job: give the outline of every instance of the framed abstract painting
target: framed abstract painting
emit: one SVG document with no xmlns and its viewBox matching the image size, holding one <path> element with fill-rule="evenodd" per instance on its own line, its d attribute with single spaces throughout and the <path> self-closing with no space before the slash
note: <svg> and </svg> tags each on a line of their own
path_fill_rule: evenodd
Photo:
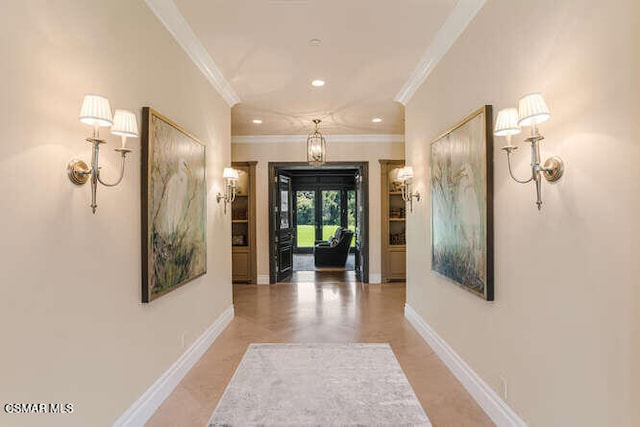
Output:
<svg viewBox="0 0 640 427">
<path fill-rule="evenodd" d="M 492 154 L 493 150 L 492 119 L 492 109 L 490 105 L 486 105 L 472 113 L 431 143 L 431 232 L 432 270 L 462 288 L 488 301 L 494 300 L 493 253 L 493 169 Z"/>
<path fill-rule="evenodd" d="M 143 107 L 142 114 L 141 155 L 142 249 L 142 302 L 147 303 L 173 290 L 206 273 L 206 183 L 205 146 L 180 126 L 148 107 Z"/>
</svg>

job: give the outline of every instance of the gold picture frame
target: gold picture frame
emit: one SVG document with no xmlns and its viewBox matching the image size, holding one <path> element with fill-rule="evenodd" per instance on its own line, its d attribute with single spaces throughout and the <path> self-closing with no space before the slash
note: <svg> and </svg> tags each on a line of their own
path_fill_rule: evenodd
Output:
<svg viewBox="0 0 640 427">
<path fill-rule="evenodd" d="M 488 301 L 494 300 L 493 233 L 493 136 L 491 132 L 492 122 L 492 105 L 485 105 L 463 119 L 431 143 L 430 157 L 431 175 L 430 179 L 431 203 L 431 232 L 432 270 L 449 281 L 468 291 Z"/>
<path fill-rule="evenodd" d="M 180 126 L 149 107 L 142 108 L 141 159 L 142 270 L 142 302 L 147 303 L 180 287 L 196 278 L 205 274 L 207 270 L 206 219 L 206 146 Z"/>
</svg>

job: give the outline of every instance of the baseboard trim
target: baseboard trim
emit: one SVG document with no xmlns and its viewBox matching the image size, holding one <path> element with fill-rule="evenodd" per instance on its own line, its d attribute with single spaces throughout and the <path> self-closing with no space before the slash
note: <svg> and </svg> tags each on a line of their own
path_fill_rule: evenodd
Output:
<svg viewBox="0 0 640 427">
<path fill-rule="evenodd" d="M 155 381 L 151 387 L 144 392 L 140 398 L 133 403 L 121 417 L 116 420 L 113 427 L 143 426 L 182 379 L 231 321 L 234 316 L 234 308 L 232 304 L 213 323 L 180 357 L 159 379 Z"/>
<path fill-rule="evenodd" d="M 492 420 L 499 427 L 527 427 L 527 425 L 480 377 L 421 317 L 409 304 L 405 304 L 405 317 L 435 352 Z"/>
<path fill-rule="evenodd" d="M 372 284 L 379 284 L 382 282 L 382 278 L 381 274 L 370 274 L 369 277 L 369 283 Z"/>
<path fill-rule="evenodd" d="M 270 284 L 269 275 L 258 275 L 257 278 L 257 284 L 260 285 L 268 285 Z"/>
</svg>

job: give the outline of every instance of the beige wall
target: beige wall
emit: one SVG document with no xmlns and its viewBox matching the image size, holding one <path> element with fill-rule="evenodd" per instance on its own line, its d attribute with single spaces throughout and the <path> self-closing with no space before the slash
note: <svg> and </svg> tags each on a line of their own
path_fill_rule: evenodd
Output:
<svg viewBox="0 0 640 427">
<path fill-rule="evenodd" d="M 408 302 L 496 392 L 501 393 L 500 377 L 508 381 L 508 404 L 531 426 L 639 426 L 640 286 L 638 254 L 640 250 L 639 125 L 639 12 L 636 0 L 605 2 L 598 0 L 540 0 L 536 1 L 490 0 L 412 99 L 406 110 L 406 158 L 413 165 L 419 185 L 428 190 L 429 142 L 467 114 L 486 103 L 494 105 L 494 114 L 503 107 L 514 106 L 519 96 L 532 91 L 542 91 L 553 115 L 550 121 L 541 125 L 543 157 L 553 153 L 566 160 L 566 174 L 557 184 L 543 184 L 544 210 L 536 211 L 534 185 L 518 185 L 508 178 L 502 138 L 496 138 L 494 151 L 495 239 L 495 303 L 486 302 L 432 274 L 430 266 L 429 200 L 417 205 L 408 221 Z M 524 142 L 514 164 L 520 175 L 526 174 L 529 158 Z"/>
<path fill-rule="evenodd" d="M 300 162 L 306 160 L 306 147 L 304 138 L 298 143 L 248 143 L 232 144 L 232 157 L 234 161 L 246 161 L 253 160 L 258 161 L 256 170 L 257 180 L 257 260 L 259 281 L 268 280 L 269 272 L 269 233 L 268 206 L 268 162 Z M 404 143 L 364 143 L 358 142 L 332 143 L 327 134 L 327 161 L 353 161 L 369 163 L 369 205 L 370 261 L 369 271 L 371 283 L 379 282 L 381 273 L 380 230 L 381 219 L 380 214 L 380 168 L 379 159 L 403 159 Z"/>
<path fill-rule="evenodd" d="M 212 197 L 221 187 L 221 170 L 230 160 L 230 110 L 141 0 L 62 0 L 54 1 L 5 1 L 0 8 L 0 92 L 0 222 L 3 228 L 0 243 L 0 323 L 3 327 L 0 355 L 0 402 L 68 402 L 76 405 L 73 415 L 7 415 L 0 408 L 0 425 L 28 425 L 103 426 L 112 424 L 232 303 L 230 281 L 230 223 Z M 72 186 L 66 175 L 66 163 L 73 157 L 90 158 L 90 147 L 84 140 L 91 131 L 77 120 L 83 94 L 100 93 L 110 98 L 113 106 L 139 112 L 142 106 L 151 106 L 185 127 L 207 145 L 208 203 L 208 274 L 151 303 L 141 305 L 140 204 L 140 143 L 135 140 L 123 183 L 114 189 L 99 187 L 97 214 L 90 213 L 90 188 Z M 106 179 L 115 176 L 118 159 L 112 150 L 117 140 L 107 132 L 109 143 L 101 150 Z"/>
</svg>

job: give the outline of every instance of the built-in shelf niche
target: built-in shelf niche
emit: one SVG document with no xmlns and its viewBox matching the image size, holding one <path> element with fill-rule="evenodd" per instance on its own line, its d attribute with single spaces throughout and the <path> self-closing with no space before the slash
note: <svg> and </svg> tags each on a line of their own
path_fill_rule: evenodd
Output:
<svg viewBox="0 0 640 427">
<path fill-rule="evenodd" d="M 382 220 L 381 228 L 382 232 L 382 278 L 384 282 L 405 280 L 406 274 L 406 204 L 403 199 L 400 185 L 397 181 L 398 170 L 404 166 L 404 162 L 400 160 L 380 160 L 381 172 L 381 188 Z"/>
<path fill-rule="evenodd" d="M 238 172 L 239 177 L 236 186 L 237 195 L 231 206 L 232 280 L 238 283 L 257 283 L 256 260 L 255 190 L 255 170 L 256 162 L 235 162 L 231 164 Z"/>
</svg>

